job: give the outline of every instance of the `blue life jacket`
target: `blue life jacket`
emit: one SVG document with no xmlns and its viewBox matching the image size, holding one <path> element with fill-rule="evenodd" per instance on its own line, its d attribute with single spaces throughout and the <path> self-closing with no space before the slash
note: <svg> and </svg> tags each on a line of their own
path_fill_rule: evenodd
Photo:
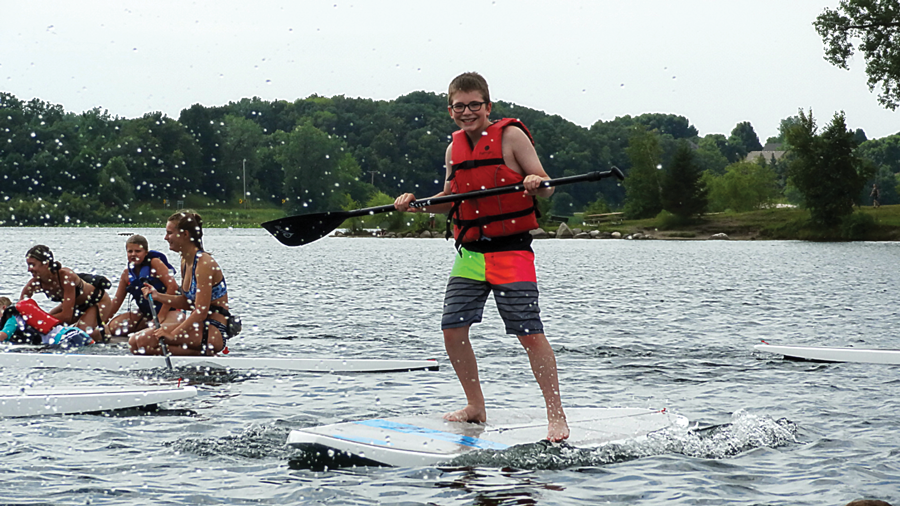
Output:
<svg viewBox="0 0 900 506">
<path fill-rule="evenodd" d="M 126 289 L 128 293 L 132 296 L 141 314 L 148 318 L 152 318 L 149 302 L 142 294 L 141 289 L 145 282 L 151 285 L 160 293 L 166 293 L 166 286 L 160 279 L 151 273 L 151 261 L 156 258 L 161 259 L 174 277 L 176 272 L 174 267 L 169 263 L 165 254 L 151 249 L 141 264 L 128 267 L 129 284 Z M 160 302 L 153 301 L 158 312 L 162 305 Z"/>
</svg>

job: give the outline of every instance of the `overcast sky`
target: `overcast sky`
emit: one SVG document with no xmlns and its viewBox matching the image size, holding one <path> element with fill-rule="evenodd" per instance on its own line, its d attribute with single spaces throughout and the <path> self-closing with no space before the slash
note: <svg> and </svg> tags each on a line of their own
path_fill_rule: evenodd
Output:
<svg viewBox="0 0 900 506">
<path fill-rule="evenodd" d="M 0 89 L 23 99 L 38 98 L 77 113 L 99 106 L 114 115 L 132 118 L 157 110 L 177 119 L 181 110 L 197 103 L 214 106 L 254 96 L 292 101 L 312 94 L 389 100 L 416 90 L 444 93 L 451 78 L 464 71 L 477 70 L 487 77 L 493 97 L 558 115 L 583 126 L 625 115 L 655 112 L 685 115 L 702 134 L 729 133 L 738 122 L 750 120 L 762 142 L 776 134 L 780 120 L 810 107 L 822 127 L 836 111 L 846 111 L 848 125 L 876 138 L 900 132 L 899 114 L 882 108 L 867 87 L 863 58 L 856 56 L 848 72 L 823 61 L 823 44 L 811 24 L 824 7 L 836 7 L 837 0 L 670 1 L 658 0 L 460 0 L 445 2 L 423 0 L 341 1 L 185 1 L 1 0 L 4 27 L 0 32 Z"/>
</svg>

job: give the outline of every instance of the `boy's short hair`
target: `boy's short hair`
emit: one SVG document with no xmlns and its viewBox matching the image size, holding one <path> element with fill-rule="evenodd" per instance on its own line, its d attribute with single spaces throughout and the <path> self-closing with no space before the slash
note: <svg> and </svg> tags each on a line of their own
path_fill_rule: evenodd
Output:
<svg viewBox="0 0 900 506">
<path fill-rule="evenodd" d="M 141 235 L 135 234 L 131 236 L 126 240 L 126 248 L 128 244 L 136 244 L 142 247 L 145 251 L 149 251 L 149 245 L 147 239 Z"/>
<path fill-rule="evenodd" d="M 0 297 L 0 307 L 8 307 L 12 305 L 12 301 L 8 297 L 2 296 L 4 297 Z"/>
<path fill-rule="evenodd" d="M 453 95 L 458 92 L 469 92 L 476 91 L 481 92 L 484 101 L 490 103 L 490 96 L 487 82 L 484 77 L 476 72 L 466 72 L 454 78 L 449 85 L 448 96 L 448 105 L 452 106 Z"/>
</svg>

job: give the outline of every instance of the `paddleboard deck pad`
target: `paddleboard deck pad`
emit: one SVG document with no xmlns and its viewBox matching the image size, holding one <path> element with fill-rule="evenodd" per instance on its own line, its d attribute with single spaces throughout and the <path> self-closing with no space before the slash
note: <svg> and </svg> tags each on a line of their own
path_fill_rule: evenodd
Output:
<svg viewBox="0 0 900 506">
<path fill-rule="evenodd" d="M 111 386 L 105 387 L 61 388 L 40 388 L 0 389 L 0 417 L 19 417 L 89 413 L 100 412 L 149 406 L 171 401 L 189 398 L 197 395 L 196 387 L 120 387 Z"/>
<path fill-rule="evenodd" d="M 330 459 L 332 468 L 350 465 L 378 465 L 412 467 L 434 465 L 448 462 L 461 455 L 478 450 L 504 450 L 516 445 L 534 443 L 546 438 L 547 430 L 546 410 L 542 409 L 510 410 L 494 410 L 489 411 L 489 424 L 444 421 L 441 414 L 355 421 L 293 430 L 287 440 L 287 445 L 303 450 L 310 464 Z M 566 410 L 570 430 L 569 445 L 580 448 L 596 447 L 607 443 L 632 439 L 675 426 L 687 427 L 688 422 L 685 417 L 670 413 L 666 410 L 651 410 L 639 408 L 573 408 Z"/>
<path fill-rule="evenodd" d="M 278 370 L 301 372 L 338 372 L 342 373 L 357 372 L 400 372 L 424 370 L 436 371 L 440 367 L 436 360 L 328 359 L 321 359 L 285 357 L 238 357 L 230 356 L 170 356 L 172 367 L 255 370 L 259 371 Z M 66 353 L 10 353 L 0 353 L 0 367 L 39 368 L 98 369 L 128 371 L 167 368 L 164 356 L 82 354 Z"/>
<path fill-rule="evenodd" d="M 763 352 L 783 355 L 785 359 L 804 361 L 839 363 L 845 362 L 852 363 L 900 364 L 900 350 L 884 349 L 832 348 L 826 347 L 814 347 L 780 346 L 765 344 L 755 345 L 755 349 Z"/>
</svg>

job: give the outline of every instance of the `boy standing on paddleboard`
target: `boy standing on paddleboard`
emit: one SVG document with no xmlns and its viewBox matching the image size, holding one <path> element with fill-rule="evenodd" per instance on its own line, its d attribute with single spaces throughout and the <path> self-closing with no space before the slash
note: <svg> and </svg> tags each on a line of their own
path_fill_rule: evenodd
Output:
<svg viewBox="0 0 900 506">
<path fill-rule="evenodd" d="M 569 430 L 560 399 L 555 355 L 545 336 L 539 313 L 538 294 L 530 230 L 538 228 L 535 196 L 548 197 L 554 192 L 552 187 L 540 187 L 541 182 L 549 179 L 536 153 L 530 133 L 519 120 L 505 119 L 493 123 L 489 118 L 492 106 L 487 83 L 481 75 L 473 72 L 461 74 L 450 83 L 448 95 L 448 112 L 460 129 L 454 133 L 445 155 L 446 171 L 444 190 L 433 197 L 522 183 L 526 191 L 419 208 L 410 207 L 416 196 L 407 192 L 395 199 L 396 210 L 412 212 L 447 213 L 454 226 L 454 235 L 458 251 L 445 294 L 442 327 L 446 351 L 468 399 L 465 408 L 443 415 L 447 421 L 485 422 L 487 418 L 483 393 L 480 384 L 476 358 L 469 337 L 469 326 L 480 321 L 488 294 L 492 291 L 508 334 L 516 335 L 528 354 L 532 370 L 544 396 L 548 417 L 548 441 L 560 441 L 569 437 Z"/>
</svg>

